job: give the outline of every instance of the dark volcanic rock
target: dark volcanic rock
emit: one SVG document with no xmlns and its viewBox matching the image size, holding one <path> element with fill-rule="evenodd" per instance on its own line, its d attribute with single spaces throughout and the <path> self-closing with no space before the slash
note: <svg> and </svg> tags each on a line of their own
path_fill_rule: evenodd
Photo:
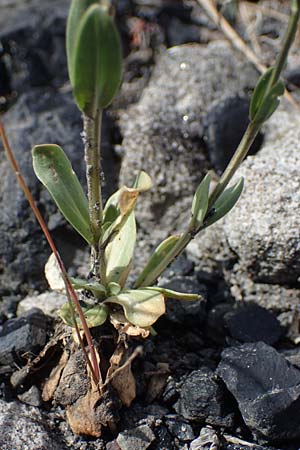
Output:
<svg viewBox="0 0 300 450">
<path fill-rule="evenodd" d="M 47 318 L 40 312 L 33 312 L 25 316 L 9 320 L 0 329 L 0 364 L 5 365 L 11 365 L 15 363 L 19 363 L 25 360 L 27 356 L 35 353 L 45 345 L 47 335 L 46 331 L 47 325 Z"/>
<path fill-rule="evenodd" d="M 192 301 L 168 299 L 166 302 L 166 318 L 171 322 L 179 324 L 188 323 L 200 324 L 205 319 L 205 308 L 204 301 L 207 295 L 207 291 L 206 287 L 198 282 L 196 277 L 178 277 L 173 278 L 169 283 L 160 283 L 160 285 L 166 288 L 180 292 L 197 294 L 202 295 L 203 299 L 201 300 Z"/>
<path fill-rule="evenodd" d="M 215 380 L 214 372 L 210 369 L 205 367 L 195 371 L 186 377 L 182 384 L 179 399 L 175 405 L 175 410 L 184 417 L 190 420 L 200 422 L 204 421 L 209 424 L 226 427 L 232 427 L 233 421 L 232 404 L 222 385 Z"/>
<path fill-rule="evenodd" d="M 265 439 L 271 442 L 292 440 L 300 437 L 300 418 L 299 414 L 300 402 L 300 371 L 291 365 L 274 349 L 263 342 L 251 344 L 245 344 L 238 347 L 229 348 L 223 351 L 221 360 L 217 372 L 237 401 L 240 411 L 247 426 L 260 438 Z"/>
<path fill-rule="evenodd" d="M 246 129 L 249 122 L 249 108 L 250 102 L 248 98 L 236 96 L 228 98 L 224 101 L 216 105 L 208 114 L 205 121 L 205 134 L 210 160 L 214 169 L 221 173 L 226 167 L 234 153 Z M 258 151 L 262 143 L 262 135 L 259 134 L 252 145 L 249 154 L 253 154 Z"/>
<path fill-rule="evenodd" d="M 17 103 L 5 116 L 5 121 L 8 137 L 24 177 L 51 231 L 64 223 L 54 203 L 35 176 L 32 166 L 31 149 L 35 144 L 54 143 L 61 145 L 72 160 L 74 169 L 79 174 L 80 178 L 84 179 L 83 161 L 80 140 L 80 116 L 69 95 L 54 91 L 47 92 L 37 89 L 30 93 L 22 95 Z M 3 206 L 0 211 L 0 277 L 2 285 L 15 289 L 25 282 L 37 288 L 41 283 L 41 275 L 45 263 L 50 253 L 37 223 L 20 188 L 17 183 L 15 175 L 11 171 L 7 161 L 0 155 L 0 174 L 2 182 L 0 188 L 0 199 Z M 65 233 L 65 240 L 68 241 L 68 233 Z"/>
<path fill-rule="evenodd" d="M 274 315 L 267 310 L 254 303 L 247 304 L 242 304 L 233 312 L 226 314 L 225 319 L 225 323 L 232 337 L 242 342 L 254 342 L 261 341 L 271 345 L 277 342 L 281 336 L 282 332 L 280 324 Z"/>
<path fill-rule="evenodd" d="M 72 165 L 80 180 L 85 186 L 85 172 L 83 152 L 83 146 L 80 135 L 82 124 L 80 114 L 69 93 L 64 93 L 58 90 L 45 90 L 38 88 L 29 93 L 24 93 L 5 116 L 5 121 L 8 137 L 23 175 L 56 242 L 67 265 L 70 264 L 76 248 L 83 247 L 84 242 L 70 227 L 66 227 L 66 222 L 58 211 L 56 206 L 48 193 L 37 179 L 32 168 L 31 148 L 36 144 L 51 143 L 60 144 L 71 161 Z M 45 283 L 41 275 L 46 261 L 50 253 L 39 227 L 17 183 L 15 176 L 10 169 L 8 164 L 1 151 L 0 156 L 0 175 L 1 179 L 0 194 L 0 201 L 3 206 L 0 211 L 0 277 L 1 285 L 16 289 L 25 283 L 32 287 L 38 288 Z M 104 115 L 104 124 L 102 136 L 102 147 L 105 160 L 105 168 L 108 175 L 104 192 L 106 196 L 114 189 L 117 173 L 110 145 L 110 131 L 108 118 Z"/>
<path fill-rule="evenodd" d="M 188 422 L 188 421 L 179 416 L 175 415 L 170 415 L 166 417 L 166 424 L 169 431 L 173 437 L 178 439 L 180 441 L 185 442 L 193 440 L 195 437 L 195 435 L 191 425 Z"/>
<path fill-rule="evenodd" d="M 61 85 L 67 81 L 67 68 L 65 58 L 65 23 L 69 4 L 69 0 L 54 0 L 50 3 L 46 0 L 36 0 L 22 1 L 18 0 L 13 2 L 6 2 L 8 5 L 1 5 L 0 30 L 0 40 L 7 58 L 6 69 L 10 85 L 19 93 L 23 92 L 33 86 L 55 85 Z"/>
</svg>

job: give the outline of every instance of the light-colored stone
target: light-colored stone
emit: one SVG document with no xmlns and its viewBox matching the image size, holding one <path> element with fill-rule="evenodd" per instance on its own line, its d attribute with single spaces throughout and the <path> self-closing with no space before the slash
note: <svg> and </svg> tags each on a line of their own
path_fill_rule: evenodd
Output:
<svg viewBox="0 0 300 450">
<path fill-rule="evenodd" d="M 0 399 L 0 427 L 1 431 L 0 436 L 0 446 L 1 450 L 20 450 L 63 450 L 65 446 L 59 440 L 55 435 L 50 432 L 46 420 L 37 408 L 25 405 L 18 402 L 13 402 L 7 403 Z"/>
<path fill-rule="evenodd" d="M 19 303 L 17 311 L 17 315 L 21 316 L 25 314 L 30 310 L 34 308 L 38 308 L 43 311 L 45 315 L 52 317 L 57 318 L 58 312 L 63 305 L 67 300 L 66 295 L 58 293 L 53 291 L 49 291 L 38 295 L 29 295 L 26 297 Z"/>
<path fill-rule="evenodd" d="M 212 108 L 224 99 L 237 95 L 247 95 L 253 88 L 257 79 L 257 72 L 226 43 L 216 42 L 206 46 L 196 45 L 185 45 L 172 48 L 162 54 L 155 67 L 149 84 L 145 89 L 139 102 L 121 114 L 120 123 L 123 139 L 122 146 L 125 151 L 121 172 L 121 183 L 130 184 L 138 171 L 143 169 L 152 177 L 154 185 L 150 192 L 143 195 L 137 206 L 137 218 L 145 232 L 149 234 L 149 238 L 155 240 L 160 235 L 184 228 L 190 215 L 191 202 L 195 190 L 209 166 L 202 141 L 203 135 L 204 119 Z"/>
<path fill-rule="evenodd" d="M 236 206 L 226 217 L 224 221 L 224 232 L 230 247 L 238 256 L 241 269 L 248 273 L 254 280 L 264 283 L 270 283 L 286 285 L 293 285 L 299 281 L 300 273 L 300 190 L 300 117 L 296 114 L 281 111 L 276 113 L 271 119 L 268 125 L 265 144 L 257 155 L 248 157 L 237 172 L 237 177 L 245 176 L 245 186 L 243 194 Z"/>
</svg>

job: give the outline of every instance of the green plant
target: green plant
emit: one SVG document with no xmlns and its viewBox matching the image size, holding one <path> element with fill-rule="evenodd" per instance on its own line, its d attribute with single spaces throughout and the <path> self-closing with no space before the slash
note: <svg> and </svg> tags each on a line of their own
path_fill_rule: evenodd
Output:
<svg viewBox="0 0 300 450">
<path fill-rule="evenodd" d="M 211 181 L 209 173 L 204 177 L 196 191 L 191 206 L 191 217 L 185 232 L 170 236 L 158 246 L 131 288 L 126 285 L 131 266 L 136 240 L 136 226 L 134 209 L 140 195 L 152 187 L 151 178 L 144 172 L 140 172 L 131 187 L 123 186 L 108 199 L 104 206 L 102 201 L 101 184 L 100 136 L 102 111 L 112 102 L 119 88 L 122 75 L 121 43 L 109 2 L 102 0 L 72 0 L 67 27 L 67 50 L 69 74 L 75 100 L 83 115 L 84 147 L 88 193 L 87 198 L 66 155 L 60 147 L 52 144 L 38 145 L 33 148 L 33 166 L 37 177 L 47 188 L 64 217 L 91 247 L 91 276 L 86 279 L 69 278 L 49 233 L 35 206 L 14 159 L 1 124 L 0 130 L 5 149 L 23 189 L 44 231 L 55 257 L 64 281 L 68 302 L 63 306 L 60 315 L 64 322 L 75 329 L 96 384 L 100 384 L 101 376 L 89 328 L 101 326 L 108 318 L 117 329 L 135 327 L 144 337 L 153 331 L 152 326 L 165 311 L 165 298 L 188 300 L 200 299 L 198 295 L 175 292 L 155 285 L 157 279 L 195 236 L 227 214 L 237 202 L 242 192 L 244 182 L 242 178 L 229 188 L 228 185 L 245 156 L 262 125 L 275 111 L 284 92 L 284 84 L 279 78 L 295 35 L 299 18 L 300 0 L 292 0 L 291 18 L 280 54 L 275 64 L 259 80 L 252 97 L 249 115 L 250 123 L 240 144 L 228 166 L 214 189 L 210 189 Z M 84 331 L 92 361 L 88 357 L 80 332 L 80 327 Z M 79 302 L 75 290 L 87 292 L 86 301 Z"/>
</svg>

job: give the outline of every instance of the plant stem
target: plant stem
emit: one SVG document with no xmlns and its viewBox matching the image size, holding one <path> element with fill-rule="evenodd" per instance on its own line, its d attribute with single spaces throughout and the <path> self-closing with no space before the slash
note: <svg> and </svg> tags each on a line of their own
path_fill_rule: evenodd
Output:
<svg viewBox="0 0 300 450">
<path fill-rule="evenodd" d="M 94 118 L 89 117 L 83 113 L 84 137 L 84 147 L 86 170 L 86 174 L 88 193 L 89 212 L 92 231 L 94 239 L 92 253 L 92 267 L 97 275 L 99 271 L 99 240 L 101 236 L 101 230 L 103 210 L 101 190 L 101 158 L 100 154 L 101 132 L 102 110 L 99 110 Z"/>
<path fill-rule="evenodd" d="M 270 80 L 270 86 L 274 85 L 278 80 L 286 62 L 290 48 L 294 40 L 297 30 L 300 12 L 300 0 L 291 0 L 291 14 L 289 20 L 288 27 L 284 37 L 280 52 L 277 58 L 273 75 Z"/>
<path fill-rule="evenodd" d="M 78 299 L 76 294 L 72 286 L 63 263 L 57 250 L 53 240 L 45 223 L 36 205 L 34 200 L 22 175 L 19 167 L 16 161 L 12 150 L 9 144 L 2 122 L 0 120 L 0 135 L 8 161 L 9 161 L 16 176 L 19 184 L 23 191 L 25 196 L 29 203 L 41 228 L 56 259 L 63 279 L 66 287 L 67 294 L 72 300 L 77 310 L 91 355 L 92 364 L 88 357 L 78 329 L 76 328 L 78 338 L 81 346 L 86 357 L 86 360 L 91 370 L 94 380 L 97 384 L 100 382 L 101 378 L 99 366 L 97 360 L 96 353 L 93 345 L 92 338 Z"/>
<path fill-rule="evenodd" d="M 250 122 L 247 128 L 237 149 L 222 175 L 215 188 L 212 192 L 209 197 L 209 201 L 208 208 L 206 216 L 208 215 L 215 202 L 225 189 L 228 184 L 236 171 L 246 156 L 252 144 L 260 129 L 262 124 L 253 122 Z"/>
</svg>

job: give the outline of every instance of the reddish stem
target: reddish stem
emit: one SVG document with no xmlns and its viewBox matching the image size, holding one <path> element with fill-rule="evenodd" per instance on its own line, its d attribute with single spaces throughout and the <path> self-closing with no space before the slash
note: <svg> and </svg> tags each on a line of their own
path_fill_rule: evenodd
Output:
<svg viewBox="0 0 300 450">
<path fill-rule="evenodd" d="M 77 296 L 72 286 L 63 263 L 57 250 L 53 240 L 45 223 L 40 213 L 21 173 L 7 138 L 4 126 L 0 119 L 0 134 L 6 154 L 9 161 L 25 196 L 29 203 L 41 228 L 56 259 L 69 296 L 74 303 L 82 325 L 91 356 L 92 362 L 90 360 L 87 354 L 79 332 L 78 327 L 75 327 L 77 332 L 78 338 L 85 355 L 96 385 L 99 383 L 101 378 L 99 366 L 97 360 L 96 353 L 92 342 L 92 338 Z"/>
</svg>

